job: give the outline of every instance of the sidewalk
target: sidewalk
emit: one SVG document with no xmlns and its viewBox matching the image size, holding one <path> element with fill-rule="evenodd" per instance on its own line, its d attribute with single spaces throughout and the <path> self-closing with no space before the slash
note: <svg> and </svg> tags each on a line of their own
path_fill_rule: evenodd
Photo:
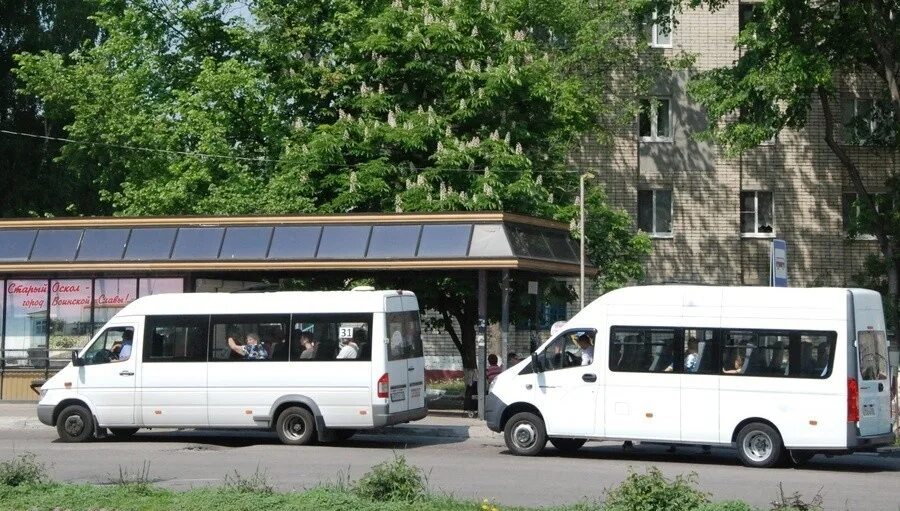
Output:
<svg viewBox="0 0 900 511">
<path fill-rule="evenodd" d="M 494 433 L 488 429 L 483 421 L 439 412 L 416 422 L 383 428 L 366 434 L 398 435 L 464 439 L 473 439 L 502 438 L 501 434 Z M 36 415 L 36 403 L 0 403 L 0 430 L 44 429 L 49 427 L 40 423 Z"/>
</svg>

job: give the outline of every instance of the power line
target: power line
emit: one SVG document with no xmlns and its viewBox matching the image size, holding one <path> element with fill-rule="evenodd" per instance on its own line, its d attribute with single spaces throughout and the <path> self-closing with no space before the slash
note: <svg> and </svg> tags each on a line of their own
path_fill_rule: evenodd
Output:
<svg viewBox="0 0 900 511">
<path fill-rule="evenodd" d="M 130 145 L 78 140 L 62 137 L 57 137 L 0 129 L 0 133 L 15 136 L 83 145 L 144 152 L 202 158 L 262 163 L 283 163 L 292 161 L 284 158 L 251 157 L 187 151 L 182 151 Z M 420 171 L 427 170 L 435 170 L 443 172 L 460 172 L 483 173 L 485 168 L 445 168 L 441 167 L 427 168 L 413 166 L 412 169 Z M 361 163 L 340 164 L 336 163 L 317 163 L 318 166 L 337 168 L 357 168 L 367 163 Z M 567 170 L 557 170 L 547 169 L 535 173 L 538 174 L 578 174 L 577 169 Z M 488 172 L 507 173 L 520 173 L 523 171 L 510 169 L 489 169 Z M 399 167 L 404 164 L 395 164 Z"/>
</svg>

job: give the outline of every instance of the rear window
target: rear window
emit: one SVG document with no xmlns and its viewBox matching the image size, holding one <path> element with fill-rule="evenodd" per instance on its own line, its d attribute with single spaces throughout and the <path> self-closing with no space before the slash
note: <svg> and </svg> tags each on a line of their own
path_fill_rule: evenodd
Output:
<svg viewBox="0 0 900 511">
<path fill-rule="evenodd" d="M 858 332 L 858 348 L 860 371 L 861 378 L 864 380 L 888 380 L 888 365 L 886 335 L 884 331 L 867 330 Z"/>
<path fill-rule="evenodd" d="M 394 312 L 386 314 L 387 330 L 389 342 L 388 347 L 388 360 L 391 361 L 422 357 L 423 349 L 418 311 L 406 311 L 404 312 Z"/>
</svg>

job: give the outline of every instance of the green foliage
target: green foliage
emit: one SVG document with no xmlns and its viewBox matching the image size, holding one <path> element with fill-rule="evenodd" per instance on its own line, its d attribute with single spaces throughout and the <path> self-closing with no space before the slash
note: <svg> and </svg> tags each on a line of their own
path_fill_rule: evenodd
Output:
<svg viewBox="0 0 900 511">
<path fill-rule="evenodd" d="M 771 511 L 821 511 L 824 509 L 823 504 L 823 499 L 820 492 L 813 496 L 810 500 L 806 500 L 797 491 L 790 495 L 785 495 L 781 482 L 778 486 L 779 492 L 778 498 L 772 502 Z"/>
<path fill-rule="evenodd" d="M 13 56 L 18 53 L 47 50 L 66 55 L 97 37 L 97 28 L 89 16 L 97 6 L 97 0 L 19 0 L 15 2 L 4 2 L 0 11 L 0 123 L 0 129 L 37 135 L 66 136 L 63 127 L 71 118 L 62 112 L 46 112 L 47 106 L 37 98 L 17 91 L 23 85 L 12 72 L 15 64 Z M 104 213 L 104 207 L 96 199 L 96 188 L 92 183 L 94 169 L 84 168 L 72 173 L 66 166 L 53 161 L 60 148 L 60 143 L 8 134 L 0 134 L 0 213 L 0 217 L 19 216 L 90 214 Z"/>
<path fill-rule="evenodd" d="M 358 481 L 355 487 L 356 494 L 362 498 L 374 501 L 392 501 L 413 502 L 422 498 L 426 492 L 426 479 L 421 469 L 408 464 L 404 456 L 395 454 L 392 460 L 380 463 Z"/>
<path fill-rule="evenodd" d="M 704 504 L 698 507 L 696 511 L 757 511 L 757 509 L 741 501 L 725 501 L 721 502 L 713 502 Z"/>
<path fill-rule="evenodd" d="M 646 36 L 642 21 L 651 0 L 396 0 L 391 2 L 259 0 L 248 2 L 252 20 L 227 15 L 232 2 L 222 0 L 109 2 L 101 2 L 93 19 L 103 32 L 103 40 L 68 56 L 50 52 L 18 54 L 17 78 L 55 114 L 72 117 L 67 134 L 85 144 L 67 143 L 59 159 L 77 172 L 96 171 L 103 204 L 122 215 L 339 213 L 368 212 L 504 211 L 550 218 L 571 224 L 577 215 L 578 172 L 567 164 L 567 155 L 587 134 L 606 142 L 621 127 L 633 122 L 638 98 L 663 66 L 657 53 L 644 51 Z M 606 290 L 642 276 L 641 261 L 651 248 L 647 237 L 636 235 L 628 216 L 607 206 L 601 189 L 589 185 L 587 242 L 590 262 L 600 269 L 599 287 Z M 421 306 L 441 312 L 445 329 L 459 325 L 458 346 L 468 368 L 474 365 L 474 285 L 469 275 L 440 275 L 414 279 Z M 573 291 L 558 283 L 546 282 L 547 295 L 571 297 Z M 395 288 L 404 283 L 382 275 L 374 284 Z M 320 280 L 334 288 L 336 278 Z"/>
<path fill-rule="evenodd" d="M 8 461 L 0 462 L 0 485 L 5 486 L 37 485 L 45 482 L 49 479 L 45 466 L 36 460 L 36 455 L 32 453 L 26 453 Z"/>
<path fill-rule="evenodd" d="M 700 491 L 697 487 L 696 475 L 692 474 L 685 476 L 679 475 L 670 480 L 665 477 L 660 470 L 651 466 L 643 475 L 630 471 L 623 484 L 606 492 L 605 511 L 692 511 L 709 502 L 708 494 Z"/>
</svg>

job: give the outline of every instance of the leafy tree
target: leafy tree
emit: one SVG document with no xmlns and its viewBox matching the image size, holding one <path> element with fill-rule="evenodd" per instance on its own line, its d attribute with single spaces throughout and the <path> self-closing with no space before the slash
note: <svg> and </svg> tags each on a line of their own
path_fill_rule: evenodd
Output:
<svg viewBox="0 0 900 511">
<path fill-rule="evenodd" d="M 862 213 L 850 232 L 871 232 L 878 240 L 885 286 L 889 303 L 887 309 L 896 332 L 900 332 L 899 310 L 900 280 L 900 202 L 887 202 L 876 208 L 876 198 L 866 187 L 858 160 L 844 142 L 884 146 L 896 150 L 900 141 L 896 134 L 900 124 L 900 7 L 896 0 L 866 0 L 860 1 L 826 0 L 812 2 L 804 0 L 767 0 L 758 5 L 751 20 L 740 33 L 736 43 L 742 47 L 741 55 L 734 65 L 703 72 L 692 80 L 689 93 L 707 109 L 710 119 L 709 135 L 733 154 L 753 147 L 777 134 L 782 129 L 801 129 L 808 124 L 813 103 L 818 104 L 824 115 L 824 141 L 841 163 L 857 192 Z M 838 88 L 845 78 L 856 75 L 879 80 L 890 108 L 879 113 L 881 130 L 864 139 L 856 138 L 853 123 L 847 126 L 845 140 L 840 139 L 841 117 L 834 112 Z M 652 8 L 668 13 L 673 6 L 676 22 L 680 8 L 702 6 L 717 10 L 728 0 L 655 0 Z M 886 184 L 898 196 L 896 176 Z"/>
<path fill-rule="evenodd" d="M 46 50 L 66 54 L 80 47 L 84 42 L 97 38 L 97 28 L 88 16 L 97 5 L 93 0 L 1 0 L 0 5 L 0 129 L 13 132 L 56 136 L 63 136 L 62 126 L 67 122 L 67 115 L 48 116 L 36 98 L 16 92 L 20 85 L 12 71 L 15 65 L 13 55 L 21 52 Z M 58 149 L 57 142 L 0 133 L 0 211 L 0 216 L 20 216 L 44 214 L 103 213 L 91 196 L 97 195 L 91 184 L 92 175 L 71 173 L 53 161 Z"/>
<path fill-rule="evenodd" d="M 95 18 L 105 37 L 103 43 L 66 59 L 51 52 L 19 55 L 19 77 L 45 104 L 73 116 L 68 135 L 86 143 L 66 145 L 61 159 L 72 166 L 103 166 L 104 199 L 119 214 L 132 215 L 481 210 L 501 210 L 573 222 L 578 173 L 567 165 L 566 156 L 586 133 L 608 140 L 616 128 L 635 119 L 634 97 L 648 85 L 658 61 L 642 52 L 638 19 L 645 2 L 633 0 L 457 0 L 329 1 L 257 0 L 250 3 L 252 20 L 228 15 L 231 2 L 219 1 L 105 0 Z M 609 208 L 600 189 L 590 185 L 587 203 L 589 259 L 601 268 L 600 286 L 612 287 L 641 276 L 640 258 L 650 249 L 647 237 L 635 234 L 627 215 Z M 410 282 L 427 308 L 437 310 L 461 352 L 466 367 L 474 367 L 475 292 L 472 275 L 442 275 Z M 380 275 L 380 284 L 403 284 Z"/>
</svg>

